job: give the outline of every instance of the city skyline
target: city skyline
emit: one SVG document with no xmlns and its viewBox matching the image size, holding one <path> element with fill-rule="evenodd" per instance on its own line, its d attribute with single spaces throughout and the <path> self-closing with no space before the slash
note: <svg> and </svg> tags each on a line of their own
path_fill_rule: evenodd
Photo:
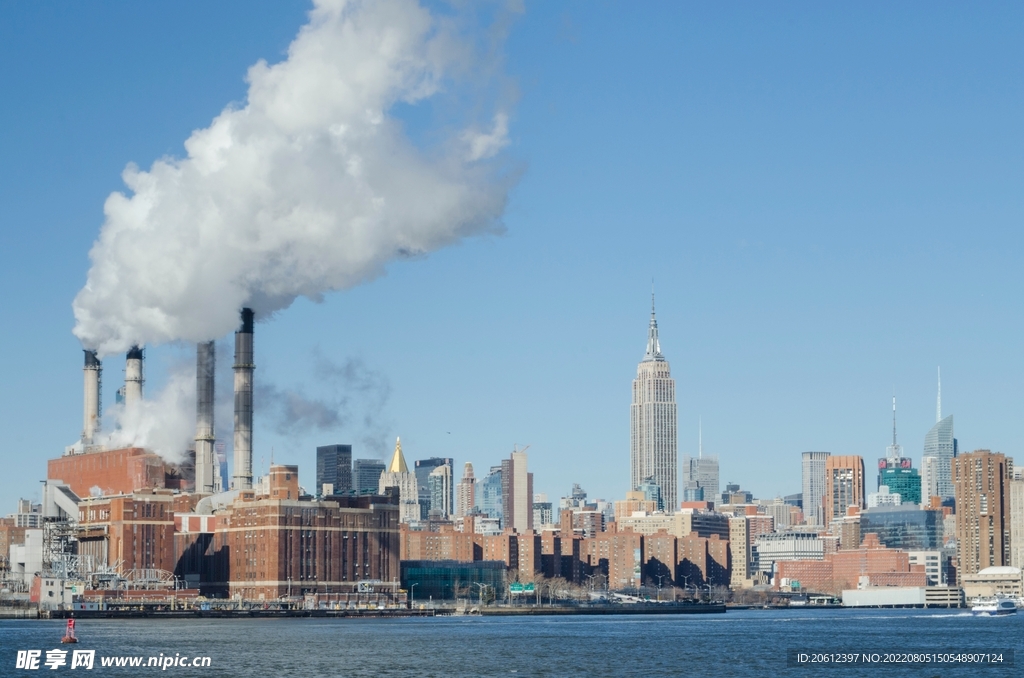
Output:
<svg viewBox="0 0 1024 678">
<path fill-rule="evenodd" d="M 658 279 L 660 330 L 672 340 L 681 456 L 695 456 L 697 418 L 706 422 L 705 453 L 719 457 L 721 483 L 734 482 L 762 497 L 798 492 L 801 452 L 817 449 L 874 460 L 887 443 L 890 390 L 897 385 L 904 452 L 917 462 L 933 416 L 935 367 L 941 364 L 961 449 L 985 448 L 1019 457 L 1024 441 L 1015 422 L 1024 367 L 1016 349 L 1021 205 L 1015 196 L 1022 163 L 1004 150 L 1019 142 L 1022 107 L 1016 51 L 1019 7 L 951 8 L 923 17 L 907 7 L 640 7 L 531 6 L 502 25 L 500 81 L 480 96 L 509 103 L 507 159 L 519 173 L 498 234 L 472 238 L 453 248 L 396 262 L 381 277 L 317 303 L 305 300 L 258 323 L 256 392 L 270 385 L 255 423 L 254 472 L 273 459 L 300 465 L 303 486 L 313 487 L 315 447 L 344 440 L 358 457 L 387 459 L 395 436 L 401 435 L 411 458 L 447 457 L 473 463 L 481 476 L 516 444 L 529 444 L 538 491 L 560 497 L 577 481 L 594 497 L 621 497 L 629 463 L 625 384 L 632 378 L 649 280 Z M 82 287 L 110 193 L 126 190 L 120 175 L 130 162 L 147 169 L 159 157 L 183 157 L 185 139 L 247 93 L 245 73 L 260 60 L 280 63 L 311 7 L 306 1 L 193 8 L 117 5 L 52 13 L 31 5 L 4 7 L 5 26 L 17 27 L 0 46 L 5 62 L 19 65 L 0 76 L 7 93 L 0 117 L 13 133 L 4 139 L 2 280 L 7 296 L 0 422 L 9 434 L 1 451 L 0 498 L 34 493 L 46 459 L 78 439 L 81 429 L 81 345 L 72 335 L 71 301 Z M 146 395 L 158 394 L 196 360 L 193 347 L 147 346 Z M 399 106 L 396 113 L 418 143 L 451 111 L 438 107 Z M 299 403 L 336 405 L 337 424 L 310 415 L 298 432 L 279 416 L 289 396 Z M 120 356 L 108 357 L 102 410 L 109 414 L 123 373 Z M 217 409 L 217 441 L 224 442 L 231 412 Z M 223 337 L 218 346 L 222 368 L 231 362 Z"/>
</svg>

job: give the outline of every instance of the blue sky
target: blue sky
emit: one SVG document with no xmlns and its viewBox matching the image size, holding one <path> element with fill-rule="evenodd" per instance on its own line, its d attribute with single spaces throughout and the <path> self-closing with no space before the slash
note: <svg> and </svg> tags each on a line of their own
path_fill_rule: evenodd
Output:
<svg viewBox="0 0 1024 678">
<path fill-rule="evenodd" d="M 316 303 L 303 300 L 257 328 L 257 380 L 316 396 L 332 392 L 315 370 L 319 356 L 340 364 L 355 359 L 386 386 L 387 398 L 368 429 L 359 393 L 348 393 L 349 422 L 333 430 L 278 433 L 257 415 L 256 460 L 300 463 L 303 482 L 311 488 L 316 444 L 353 441 L 358 457 L 389 449 L 399 434 L 409 460 L 435 455 L 473 462 L 479 475 L 518 445 L 529 444 L 537 491 L 560 497 L 577 481 L 594 497 L 620 498 L 627 489 L 630 381 L 644 350 L 651 281 L 656 283 L 662 345 L 677 381 L 681 457 L 696 451 L 698 417 L 704 418 L 704 452 L 720 455 L 721 475 L 764 497 L 799 491 L 799 452 L 811 449 L 879 458 L 889 441 L 891 392 L 898 397 L 900 442 L 916 460 L 935 413 L 935 367 L 942 365 L 945 413 L 954 413 L 961 449 L 988 448 L 1015 455 L 1021 446 L 1020 264 L 1022 200 L 1022 9 L 1014 4 L 731 4 L 527 2 L 504 43 L 502 92 L 516 92 L 505 159 L 522 173 L 504 214 L 504 234 L 476 236 L 423 258 L 392 263 L 384 277 Z M 76 439 L 81 429 L 81 354 L 70 306 L 88 271 L 88 252 L 103 222 L 102 207 L 129 161 L 145 167 L 163 155 L 182 157 L 184 139 L 246 93 L 244 73 L 260 58 L 278 62 L 305 19 L 305 2 L 223 3 L 208 5 L 24 3 L 0 7 L 0 258 L 4 321 L 0 400 L 0 514 L 19 496 L 35 495 L 46 461 Z M 150 348 L 146 391 L 159 388 L 171 364 L 194 359 L 188 346 Z M 119 357 L 105 362 L 104 400 L 109 405 L 123 375 Z M 397 110 L 414 136 L 431 127 L 430 110 Z"/>
</svg>

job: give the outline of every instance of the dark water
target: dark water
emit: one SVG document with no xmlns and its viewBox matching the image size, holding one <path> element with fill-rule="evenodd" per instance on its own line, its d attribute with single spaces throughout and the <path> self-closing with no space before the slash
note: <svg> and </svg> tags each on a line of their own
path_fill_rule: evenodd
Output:
<svg viewBox="0 0 1024 678">
<path fill-rule="evenodd" d="M 840 610 L 766 611 L 732 611 L 724 615 L 500 618 L 486 617 L 383 620 L 290 619 L 286 620 L 86 620 L 79 623 L 80 644 L 71 648 L 96 650 L 96 665 L 91 671 L 64 667 L 34 671 L 15 670 L 18 649 L 58 649 L 64 622 L 0 620 L 0 677 L 37 675 L 196 676 L 419 676 L 445 678 L 468 676 L 699 676 L 706 678 L 741 676 L 772 678 L 779 676 L 1024 676 L 1024 614 L 996 618 L 976 617 L 954 611 L 894 610 Z M 787 650 L 883 652 L 915 650 L 950 652 L 1016 650 L 1017 667 L 863 666 L 808 668 L 787 666 Z M 101 668 L 99 657 L 118 655 L 159 656 L 211 656 L 210 668 Z"/>
</svg>

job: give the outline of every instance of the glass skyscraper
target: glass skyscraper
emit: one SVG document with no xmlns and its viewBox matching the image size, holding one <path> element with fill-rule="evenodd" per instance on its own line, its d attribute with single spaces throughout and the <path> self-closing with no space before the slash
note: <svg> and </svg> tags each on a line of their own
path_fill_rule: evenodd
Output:
<svg viewBox="0 0 1024 678">
<path fill-rule="evenodd" d="M 954 415 L 949 415 L 936 423 L 926 434 L 924 444 L 924 456 L 936 458 L 936 483 L 938 495 L 944 499 L 950 499 L 954 497 L 954 488 L 952 480 L 952 461 L 958 455 L 957 442 L 954 436 Z"/>
<path fill-rule="evenodd" d="M 915 505 L 881 506 L 860 511 L 860 534 L 874 533 L 878 535 L 880 543 L 887 547 L 908 550 L 933 550 L 943 548 L 943 513 L 938 510 L 925 510 Z"/>
<path fill-rule="evenodd" d="M 925 436 L 923 457 L 935 457 L 935 482 L 937 489 L 937 495 L 944 500 L 954 499 L 954 487 L 952 475 L 952 468 L 953 460 L 958 454 L 958 445 L 954 435 L 953 415 L 943 418 L 941 410 L 941 377 L 938 383 L 938 391 L 936 411 L 936 423 Z"/>
<path fill-rule="evenodd" d="M 879 477 L 879 486 L 884 485 L 888 486 L 890 493 L 896 493 L 900 494 L 902 504 L 921 504 L 922 496 L 922 489 L 921 478 L 917 470 L 909 467 L 888 467 L 880 470 Z M 910 459 L 905 459 L 909 463 Z"/>
<path fill-rule="evenodd" d="M 492 466 L 488 474 L 483 478 L 479 480 L 476 495 L 479 510 L 489 517 L 502 521 L 503 517 L 502 504 L 502 466 Z"/>
</svg>

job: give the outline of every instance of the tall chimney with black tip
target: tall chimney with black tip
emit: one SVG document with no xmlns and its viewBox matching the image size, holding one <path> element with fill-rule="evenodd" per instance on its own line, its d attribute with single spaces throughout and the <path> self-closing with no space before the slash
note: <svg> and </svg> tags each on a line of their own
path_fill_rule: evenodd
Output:
<svg viewBox="0 0 1024 678">
<path fill-rule="evenodd" d="M 125 386 L 124 404 L 127 411 L 140 404 L 143 398 L 143 350 L 137 346 L 133 346 L 128 352 L 126 357 Z"/>
<path fill-rule="evenodd" d="M 253 344 L 254 314 L 251 308 L 243 308 L 241 312 L 241 327 L 235 334 L 234 393 L 234 466 L 232 482 L 232 489 L 252 489 L 252 434 L 253 412 L 253 373 L 255 368 L 253 354 Z"/>
</svg>

